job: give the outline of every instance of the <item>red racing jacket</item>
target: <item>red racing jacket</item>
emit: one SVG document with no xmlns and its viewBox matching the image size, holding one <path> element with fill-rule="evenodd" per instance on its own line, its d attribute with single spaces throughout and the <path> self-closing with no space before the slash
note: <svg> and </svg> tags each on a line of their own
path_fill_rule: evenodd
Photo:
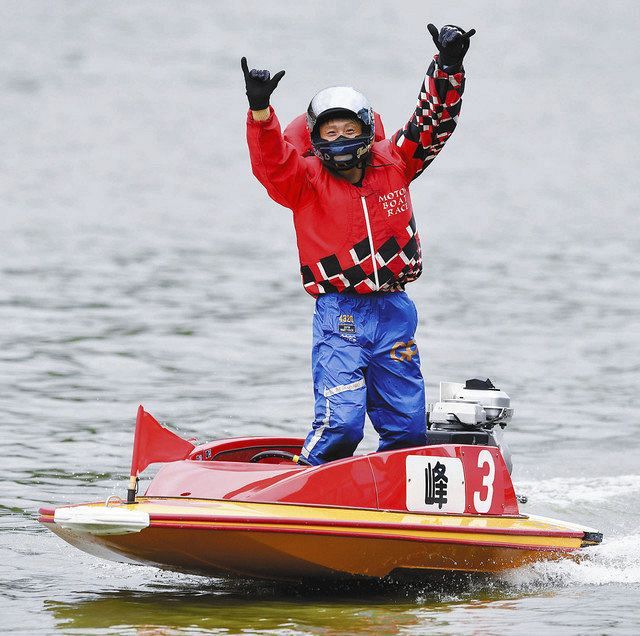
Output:
<svg viewBox="0 0 640 636">
<path fill-rule="evenodd" d="M 363 294 L 380 291 L 396 291 L 419 277 L 422 271 L 422 255 L 408 187 L 411 181 L 421 174 L 438 154 L 456 127 L 464 88 L 464 71 L 449 75 L 437 66 L 437 54 L 430 65 L 420 91 L 416 108 L 406 125 L 390 138 L 374 142 L 361 186 L 355 186 L 326 168 L 318 157 L 310 153 L 303 154 L 283 137 L 278 120 L 272 108 L 270 117 L 264 121 L 255 121 L 249 110 L 247 122 L 247 136 L 253 173 L 264 186 L 272 199 L 293 211 L 303 286 L 313 296 L 333 292 L 347 292 Z"/>
</svg>

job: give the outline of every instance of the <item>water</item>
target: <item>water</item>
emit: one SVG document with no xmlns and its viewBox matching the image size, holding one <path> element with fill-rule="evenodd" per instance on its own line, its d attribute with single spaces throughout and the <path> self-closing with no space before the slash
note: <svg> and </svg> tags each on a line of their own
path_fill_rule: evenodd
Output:
<svg viewBox="0 0 640 636">
<path fill-rule="evenodd" d="M 542 629 L 554 634 L 637 633 L 640 592 L 638 418 L 640 230 L 637 220 L 637 85 L 639 9 L 635 3 L 556 3 L 552 6 L 502 1 L 429 7 L 417 2 L 365 5 L 337 3 L 160 3 L 4 2 L 0 8 L 0 398 L 2 445 L 0 465 L 0 605 L 5 630 L 32 633 L 186 633 L 330 634 L 515 633 Z M 331 83 L 353 82 L 369 96 L 391 132 L 410 113 L 431 46 L 423 27 L 428 20 L 477 28 L 467 60 L 468 86 L 459 129 L 442 155 L 412 189 L 428 270 L 409 290 L 421 313 L 419 338 L 430 397 L 435 397 L 438 381 L 488 376 L 513 396 L 517 415 L 509 430 L 517 488 L 530 496 L 525 510 L 595 526 L 606 534 L 603 545 L 585 552 L 583 560 L 540 565 L 496 579 L 461 581 L 434 587 L 354 587 L 337 591 L 222 582 L 99 561 L 64 544 L 36 523 L 36 510 L 44 504 L 93 500 L 125 489 L 135 409 L 140 402 L 161 420 L 203 440 L 232 435 L 305 434 L 312 413 L 309 359 L 312 302 L 298 283 L 294 233 L 288 212 L 271 203 L 251 175 L 244 140 L 245 101 L 238 59 L 287 72 L 273 100 L 283 122 L 302 112 L 313 92 Z M 369 433 L 361 448 L 373 450 L 376 439 Z"/>
</svg>

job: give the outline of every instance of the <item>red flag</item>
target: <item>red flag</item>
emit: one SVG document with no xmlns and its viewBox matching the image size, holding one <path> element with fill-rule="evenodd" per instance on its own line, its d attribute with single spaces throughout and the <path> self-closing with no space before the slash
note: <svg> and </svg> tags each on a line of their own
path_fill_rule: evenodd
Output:
<svg viewBox="0 0 640 636">
<path fill-rule="evenodd" d="M 185 440 L 161 425 L 148 413 L 144 411 L 143 407 L 139 406 L 137 414 L 131 470 L 130 476 L 134 477 L 143 471 L 152 463 L 174 461 L 184 459 L 195 447 L 192 443 Z"/>
</svg>

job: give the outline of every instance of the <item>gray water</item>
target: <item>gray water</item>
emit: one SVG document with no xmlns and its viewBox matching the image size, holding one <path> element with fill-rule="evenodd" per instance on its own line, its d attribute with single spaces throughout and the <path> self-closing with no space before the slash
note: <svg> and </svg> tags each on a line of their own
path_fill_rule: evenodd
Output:
<svg viewBox="0 0 640 636">
<path fill-rule="evenodd" d="M 636 2 L 559 2 L 355 3 L 249 2 L 33 2 L 4 0 L 0 5 L 0 527 L 0 610 L 5 631 L 35 633 L 405 634 L 586 633 L 637 634 L 640 593 L 639 513 L 640 227 L 637 219 L 639 10 Z M 38 506 L 104 498 L 125 488 L 137 404 L 186 435 L 205 440 L 233 435 L 304 435 L 312 417 L 310 354 L 312 300 L 300 287 L 291 214 L 270 201 L 251 175 L 244 138 L 246 103 L 238 59 L 244 54 L 254 66 L 288 71 L 272 101 L 284 123 L 303 111 L 312 94 L 328 84 L 353 83 L 368 95 L 391 133 L 409 116 L 433 45 L 424 30 L 427 21 L 477 28 L 466 63 L 468 82 L 459 128 L 441 156 L 411 188 L 427 264 L 424 276 L 408 288 L 420 311 L 419 339 L 430 398 L 436 398 L 438 381 L 488 376 L 511 395 L 517 414 L 509 429 L 517 488 L 531 497 L 524 510 L 595 526 L 606 535 L 603 545 L 585 552 L 583 560 L 531 567 L 503 577 L 440 587 L 321 590 L 205 579 L 99 561 L 66 545 L 36 522 Z M 368 433 L 361 450 L 375 449 L 375 436 Z"/>
</svg>

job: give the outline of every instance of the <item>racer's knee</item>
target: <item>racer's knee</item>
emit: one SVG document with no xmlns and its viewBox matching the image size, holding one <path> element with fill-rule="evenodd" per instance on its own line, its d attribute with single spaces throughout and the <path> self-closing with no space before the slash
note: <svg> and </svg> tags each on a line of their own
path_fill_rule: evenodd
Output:
<svg viewBox="0 0 640 636">
<path fill-rule="evenodd" d="M 326 429 L 321 432 L 321 437 L 316 444 L 311 445 L 315 431 L 310 434 L 311 440 L 305 441 L 302 454 L 304 456 L 307 449 L 309 454 L 305 457 L 311 464 L 316 465 L 343 458 L 352 456 L 356 448 L 363 436 L 361 432 L 356 432 L 355 430 L 330 428 L 332 429 Z"/>
</svg>

